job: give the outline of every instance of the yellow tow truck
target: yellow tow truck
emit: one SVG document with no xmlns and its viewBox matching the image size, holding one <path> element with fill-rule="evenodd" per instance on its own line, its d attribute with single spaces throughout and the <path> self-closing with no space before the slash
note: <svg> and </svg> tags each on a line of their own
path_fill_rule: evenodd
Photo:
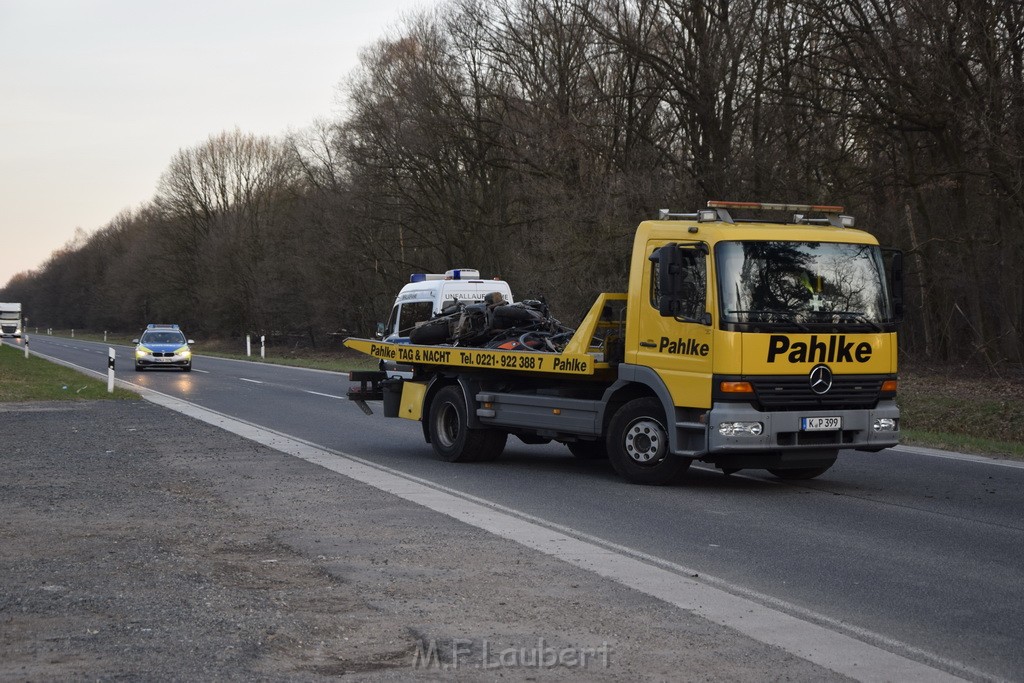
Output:
<svg viewBox="0 0 1024 683">
<path fill-rule="evenodd" d="M 609 458 L 617 473 L 635 483 L 664 484 L 677 480 L 696 459 L 730 473 L 742 469 L 765 469 L 783 479 L 809 479 L 832 467 L 841 449 L 875 452 L 898 444 L 897 369 L 897 329 L 903 310 L 902 254 L 882 249 L 873 235 L 855 228 L 841 206 L 710 201 L 706 209 L 679 215 L 662 209 L 658 220 L 643 221 L 636 230 L 627 293 L 601 293 L 561 352 L 477 348 L 455 344 L 417 345 L 348 338 L 344 345 L 385 361 L 413 367 L 412 378 L 389 377 L 383 372 L 353 373 L 349 396 L 369 413 L 365 400 L 384 399 L 384 415 L 420 421 L 425 438 L 440 458 L 451 461 L 492 460 L 500 455 L 510 434 L 527 443 L 563 442 L 577 458 Z"/>
</svg>

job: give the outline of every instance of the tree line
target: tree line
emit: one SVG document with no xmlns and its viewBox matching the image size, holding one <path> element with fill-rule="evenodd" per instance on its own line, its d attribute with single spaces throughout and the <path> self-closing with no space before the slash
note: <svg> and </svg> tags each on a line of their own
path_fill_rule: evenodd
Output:
<svg viewBox="0 0 1024 683">
<path fill-rule="evenodd" d="M 149 203 L 122 213 L 93 233 L 81 232 L 37 269 L 14 276 L 0 298 L 22 302 L 34 325 L 134 331 L 149 321 L 178 321 L 194 335 L 293 334 L 321 343 L 332 333 L 368 334 L 410 274 L 467 266 L 509 280 L 518 298 L 546 296 L 555 314 L 571 325 L 599 292 L 624 290 L 634 226 L 663 208 L 692 211 L 711 199 L 840 203 L 883 242 L 906 252 L 908 307 L 900 348 L 907 358 L 993 364 L 1024 359 L 1024 4 L 999 0 L 450 0 L 439 8 L 405 21 L 393 35 L 369 45 L 343 87 L 345 113 L 295 134 L 267 138 L 237 130 L 220 133 L 172 158 Z"/>
</svg>

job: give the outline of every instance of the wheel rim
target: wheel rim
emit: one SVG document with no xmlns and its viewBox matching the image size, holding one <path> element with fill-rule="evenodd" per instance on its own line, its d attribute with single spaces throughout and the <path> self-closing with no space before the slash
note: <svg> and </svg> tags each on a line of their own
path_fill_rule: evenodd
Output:
<svg viewBox="0 0 1024 683">
<path fill-rule="evenodd" d="M 460 417 L 457 407 L 450 402 L 446 402 L 441 405 L 436 417 L 435 424 L 437 436 L 441 446 L 445 448 L 451 448 L 455 443 L 458 437 L 460 430 Z"/>
<path fill-rule="evenodd" d="M 667 451 L 667 439 L 663 427 L 656 421 L 650 418 L 640 418 L 632 423 L 626 431 L 624 444 L 626 452 L 632 462 L 645 466 L 653 466 L 663 460 Z"/>
</svg>

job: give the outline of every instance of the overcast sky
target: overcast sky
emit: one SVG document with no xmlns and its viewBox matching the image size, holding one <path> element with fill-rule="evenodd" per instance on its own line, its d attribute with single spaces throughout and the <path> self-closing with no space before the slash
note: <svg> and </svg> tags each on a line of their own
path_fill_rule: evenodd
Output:
<svg viewBox="0 0 1024 683">
<path fill-rule="evenodd" d="M 91 233 L 123 211 L 151 200 L 160 175 L 178 149 L 196 146 L 213 134 L 238 127 L 244 132 L 277 135 L 307 127 L 317 118 L 329 118 L 340 112 L 338 84 L 357 66 L 359 51 L 394 30 L 404 16 L 439 3 L 435 0 L 0 0 L 0 287 L 15 273 L 39 267 L 52 252 L 71 240 L 77 226 Z"/>
</svg>

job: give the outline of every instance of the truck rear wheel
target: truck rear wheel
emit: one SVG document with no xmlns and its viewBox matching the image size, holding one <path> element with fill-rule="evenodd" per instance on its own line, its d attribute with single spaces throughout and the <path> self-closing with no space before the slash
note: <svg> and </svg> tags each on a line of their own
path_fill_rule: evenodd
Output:
<svg viewBox="0 0 1024 683">
<path fill-rule="evenodd" d="M 607 438 L 607 448 L 611 464 L 620 475 L 634 483 L 656 485 L 664 485 L 678 481 L 690 466 L 691 459 L 672 456 L 661 403 L 656 398 L 640 398 L 628 402 L 613 415 Z"/>
<path fill-rule="evenodd" d="M 445 461 L 454 462 L 488 461 L 496 459 L 504 449 L 507 438 L 507 433 L 491 429 L 469 429 L 468 424 L 468 409 L 461 388 L 455 385 L 442 387 L 431 402 L 428 419 L 428 427 L 432 446 L 438 457 Z"/>
</svg>

